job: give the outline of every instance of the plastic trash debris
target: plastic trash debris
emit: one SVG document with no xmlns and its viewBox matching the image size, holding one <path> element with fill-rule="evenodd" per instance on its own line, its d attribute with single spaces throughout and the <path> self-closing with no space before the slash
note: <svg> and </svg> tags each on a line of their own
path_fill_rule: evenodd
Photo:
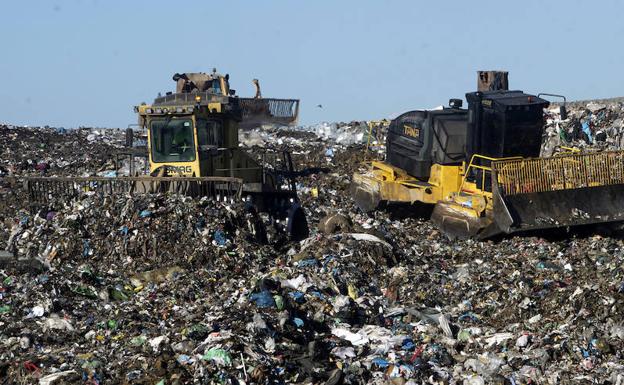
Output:
<svg viewBox="0 0 624 385">
<path fill-rule="evenodd" d="M 232 360 L 230 354 L 226 351 L 222 349 L 216 348 L 212 348 L 207 351 L 202 357 L 203 360 L 209 360 L 220 366 L 229 366 L 232 364 Z"/>
<path fill-rule="evenodd" d="M 143 335 L 138 336 L 134 337 L 130 340 L 130 344 L 134 346 L 140 346 L 144 344 L 147 340 L 147 337 Z"/>
<path fill-rule="evenodd" d="M 214 242 L 219 246 L 225 246 L 227 242 L 227 239 L 224 232 L 220 230 L 216 230 L 214 234 Z"/>
<path fill-rule="evenodd" d="M 354 333 L 344 328 L 340 327 L 336 327 L 331 330 L 332 334 L 338 337 L 349 341 L 352 345 L 357 346 L 368 344 L 369 340 L 365 335 Z"/>
<path fill-rule="evenodd" d="M 43 316 L 45 312 L 45 309 L 41 306 L 34 306 L 26 317 L 27 318 L 37 318 Z"/>
<path fill-rule="evenodd" d="M 255 303 L 259 308 L 274 307 L 276 306 L 275 300 L 269 291 L 264 290 L 260 292 L 251 294 L 249 298 L 250 302 Z"/>
<path fill-rule="evenodd" d="M 45 320 L 45 327 L 48 329 L 59 330 L 74 331 L 74 328 L 68 319 L 60 318 L 58 314 L 51 314 L 50 317 Z"/>
<path fill-rule="evenodd" d="M 60 384 L 63 381 L 58 381 L 56 380 L 61 380 L 66 377 L 77 373 L 76 371 L 72 370 L 66 370 L 68 371 L 64 371 L 51 374 L 45 376 L 40 378 L 39 381 L 39 385 L 52 385 L 56 383 Z"/>
<path fill-rule="evenodd" d="M 148 340 L 149 345 L 152 347 L 153 351 L 158 352 L 160 349 L 162 344 L 167 343 L 165 342 L 169 339 L 166 335 L 162 335 Z"/>
</svg>

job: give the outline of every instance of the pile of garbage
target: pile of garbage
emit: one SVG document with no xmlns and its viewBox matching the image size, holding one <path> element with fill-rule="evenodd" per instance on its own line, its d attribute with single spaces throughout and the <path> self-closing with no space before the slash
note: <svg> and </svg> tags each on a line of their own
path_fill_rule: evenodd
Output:
<svg viewBox="0 0 624 385">
<path fill-rule="evenodd" d="M 15 187 L 0 189 L 0 267 L 0 383 L 7 384 L 209 384 L 293 383 L 310 384 L 441 384 L 624 383 L 624 320 L 624 243 L 620 233 L 556 233 L 508 237 L 494 241 L 450 241 L 420 215 L 392 209 L 365 215 L 356 210 L 349 192 L 350 176 L 370 154 L 364 151 L 366 141 L 338 142 L 339 135 L 317 135 L 316 130 L 275 129 L 251 132 L 244 140 L 251 151 L 266 142 L 278 149 L 290 149 L 298 169 L 316 169 L 297 178 L 298 191 L 311 228 L 310 238 L 292 243 L 276 235 L 269 244 L 260 244 L 254 234 L 255 216 L 243 202 L 227 202 L 160 194 L 112 197 L 84 194 L 72 202 L 55 201 L 55 205 L 33 211 Z M 105 154 L 118 143 L 105 134 L 89 142 L 87 132 L 55 133 L 53 129 L 3 128 L 0 142 L 14 147 L 10 155 L 3 146 L 1 164 L 15 175 L 38 174 L 35 165 L 47 159 L 50 175 L 84 175 L 111 169 Z M 89 150 L 72 155 L 70 140 L 82 140 Z M 40 149 L 38 137 L 48 137 L 47 151 Z M 58 164 L 63 156 L 72 166 Z"/>
<path fill-rule="evenodd" d="M 604 150 L 624 148 L 624 100 L 619 98 L 596 101 L 567 103 L 566 108 L 567 114 L 566 119 L 562 119 L 559 105 L 553 105 L 547 111 L 547 123 L 542 148 L 542 156 L 549 156 L 563 147 L 586 149 L 599 149 Z"/>
<path fill-rule="evenodd" d="M 11 175 L 70 175 L 77 176 L 93 174 L 111 161 L 113 150 L 121 148 L 124 144 L 124 132 L 119 130 L 93 129 L 86 128 L 72 129 L 45 127 L 31 127 L 0 125 L 0 177 Z"/>
<path fill-rule="evenodd" d="M 327 141 L 332 141 L 338 144 L 346 145 L 366 143 L 369 133 L 369 127 L 368 123 L 364 121 L 359 122 L 343 123 L 328 123 L 326 122 L 305 128 L 308 130 L 312 131 L 320 138 Z"/>
<path fill-rule="evenodd" d="M 288 127 L 280 126 L 265 126 L 251 130 L 239 130 L 239 137 L 242 145 L 248 147 L 260 146 L 265 147 L 277 147 L 286 145 L 290 148 L 306 147 L 307 143 L 302 140 L 307 140 L 317 144 L 321 142 L 335 146 L 346 147 L 353 145 L 384 145 L 387 132 L 388 120 L 380 121 L 362 121 L 331 123 L 324 122 L 309 126 Z"/>
</svg>

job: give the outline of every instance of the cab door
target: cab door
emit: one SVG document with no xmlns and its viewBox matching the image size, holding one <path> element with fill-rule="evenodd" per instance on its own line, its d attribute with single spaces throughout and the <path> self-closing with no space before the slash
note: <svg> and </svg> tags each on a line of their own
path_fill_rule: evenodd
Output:
<svg viewBox="0 0 624 385">
<path fill-rule="evenodd" d="M 196 120 L 198 148 L 198 153 L 200 164 L 200 168 L 201 176 L 229 176 L 229 174 L 223 170 L 227 168 L 226 159 L 228 150 L 224 148 L 224 132 L 223 121 L 218 119 L 206 119 L 202 118 Z"/>
</svg>

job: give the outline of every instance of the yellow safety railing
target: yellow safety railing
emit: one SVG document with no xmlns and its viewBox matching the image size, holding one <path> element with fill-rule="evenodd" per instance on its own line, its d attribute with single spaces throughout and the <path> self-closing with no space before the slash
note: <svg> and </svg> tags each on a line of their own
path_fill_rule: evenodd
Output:
<svg viewBox="0 0 624 385">
<path fill-rule="evenodd" d="M 492 167 L 481 164 L 478 164 L 474 161 L 479 160 L 484 160 L 491 164 L 497 161 L 508 161 L 521 160 L 521 157 L 514 157 L 496 158 L 477 154 L 473 154 L 468 165 L 466 168 L 460 187 L 459 191 L 463 191 L 464 185 L 466 181 L 468 176 L 471 175 L 471 169 L 475 169 L 482 170 L 481 177 L 481 181 L 480 188 L 485 191 L 485 187 L 486 177 L 487 173 L 492 173 Z"/>
<path fill-rule="evenodd" d="M 624 184 L 624 151 L 610 151 L 584 154 L 578 153 L 554 156 L 550 158 L 543 158 L 496 161 L 492 163 L 492 168 L 496 175 L 498 183 L 504 194 L 509 195 L 603 186 L 618 184 Z"/>
</svg>

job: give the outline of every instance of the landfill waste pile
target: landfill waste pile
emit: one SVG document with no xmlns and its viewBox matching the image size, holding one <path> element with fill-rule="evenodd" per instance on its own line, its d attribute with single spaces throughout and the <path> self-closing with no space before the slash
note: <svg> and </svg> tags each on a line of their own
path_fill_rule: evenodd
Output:
<svg viewBox="0 0 624 385">
<path fill-rule="evenodd" d="M 325 122 L 310 126 L 289 127 L 269 126 L 265 125 L 262 129 L 246 130 L 241 130 L 240 135 L 244 143 L 250 146 L 255 145 L 280 144 L 287 143 L 296 145 L 298 142 L 296 132 L 303 133 L 310 133 L 314 134 L 314 138 L 326 142 L 330 142 L 337 145 L 343 145 L 366 144 L 369 139 L 376 141 L 385 142 L 386 131 L 380 128 L 386 128 L 376 122 L 354 121 L 349 123 L 329 123 Z M 276 133 L 278 137 L 277 144 L 273 140 Z M 286 136 L 279 132 L 289 132 Z"/>
<path fill-rule="evenodd" d="M 51 129 L 1 128 L 2 172 L 0 197 L 0 384 L 473 384 L 624 384 L 624 242 L 616 228 L 602 231 L 557 232 L 508 237 L 487 241 L 449 241 L 421 215 L 407 215 L 404 209 L 381 211 L 366 215 L 356 210 L 349 192 L 350 176 L 373 154 L 364 152 L 367 139 L 363 126 L 334 124 L 326 136 L 317 128 L 290 130 L 279 128 L 241 133 L 243 144 L 252 149 L 261 146 L 290 150 L 301 174 L 297 180 L 299 195 L 311 227 L 311 236 L 301 242 L 290 242 L 276 234 L 268 244 L 258 244 L 252 234 L 250 213 L 243 202 L 223 202 L 162 194 L 108 197 L 84 194 L 74 201 L 55 200 L 51 206 L 33 210 L 17 186 L 6 183 L 8 176 L 39 175 L 38 163 L 50 164 L 45 175 L 88 175 L 114 170 L 105 155 L 122 141 L 122 135 L 101 135 L 89 142 L 87 130 L 61 132 Z M 615 127 L 615 117 L 605 124 L 594 121 L 593 139 L 601 127 Z M 72 141 L 79 141 L 84 151 L 74 154 Z"/>
<path fill-rule="evenodd" d="M 42 127 L 25 127 L 0 125 L 0 176 L 15 175 L 67 175 L 80 176 L 94 174 L 111 162 L 111 151 L 121 148 L 124 144 L 123 132 L 118 130 L 94 129 L 73 129 Z"/>
<path fill-rule="evenodd" d="M 553 105 L 547 112 L 547 124 L 544 136 L 542 151 L 542 156 L 549 156 L 561 146 L 568 147 L 606 149 L 619 149 L 624 148 L 624 99 L 618 98 L 586 102 L 575 102 L 567 104 L 567 118 L 562 121 L 558 105 Z"/>
</svg>

